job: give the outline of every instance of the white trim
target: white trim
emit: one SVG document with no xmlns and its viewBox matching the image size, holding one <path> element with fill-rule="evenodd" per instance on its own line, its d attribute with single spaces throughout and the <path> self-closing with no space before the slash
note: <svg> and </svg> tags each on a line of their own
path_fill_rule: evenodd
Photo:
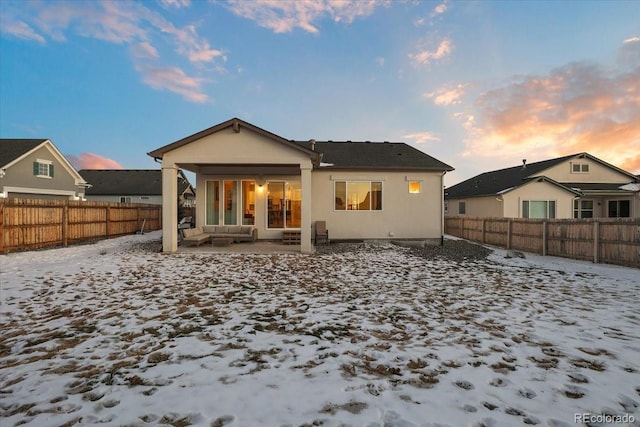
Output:
<svg viewBox="0 0 640 427">
<path fill-rule="evenodd" d="M 44 189 L 31 188 L 19 187 L 13 187 L 7 186 L 2 188 L 6 198 L 10 192 L 19 193 L 35 194 L 58 195 L 67 196 L 78 197 L 74 191 L 66 190 Z"/>
<path fill-rule="evenodd" d="M 425 182 L 425 179 L 423 178 L 407 176 L 405 176 L 405 181 L 408 182 L 414 181 Z"/>
<path fill-rule="evenodd" d="M 53 164 L 53 162 L 49 160 L 39 159 L 40 158 L 36 159 L 36 162 L 45 164 L 49 164 L 49 165 Z"/>
</svg>

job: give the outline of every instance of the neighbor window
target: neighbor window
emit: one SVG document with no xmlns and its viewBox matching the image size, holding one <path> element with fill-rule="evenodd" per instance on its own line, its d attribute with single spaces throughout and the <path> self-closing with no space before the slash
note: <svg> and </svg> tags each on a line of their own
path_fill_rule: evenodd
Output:
<svg viewBox="0 0 640 427">
<path fill-rule="evenodd" d="M 466 202 L 459 202 L 458 205 L 458 214 L 466 214 Z"/>
<path fill-rule="evenodd" d="M 419 181 L 409 181 L 409 193 L 412 194 L 417 194 L 421 193 L 421 182 Z"/>
<path fill-rule="evenodd" d="M 53 178 L 54 174 L 54 167 L 51 161 L 43 160 L 38 159 L 36 162 L 33 162 L 33 175 L 38 177 L 42 177 Z"/>
<path fill-rule="evenodd" d="M 374 181 L 336 181 L 334 185 L 335 205 L 335 210 L 357 210 L 359 211 L 382 210 L 382 182 Z"/>
<path fill-rule="evenodd" d="M 556 218 L 556 205 L 555 201 L 528 201 L 526 200 L 522 202 L 522 217 L 525 218 L 541 219 L 550 218 Z"/>
<path fill-rule="evenodd" d="M 120 197 L 120 203 L 131 203 L 131 197 L 127 197 L 123 196 L 124 197 Z"/>
<path fill-rule="evenodd" d="M 574 200 L 574 218 L 578 219 L 579 218 L 593 218 L 593 208 L 594 204 L 593 200 Z"/>
<path fill-rule="evenodd" d="M 608 217 L 612 218 L 619 217 L 630 217 L 630 200 L 609 200 L 608 203 Z"/>
<path fill-rule="evenodd" d="M 573 163 L 572 166 L 572 173 L 588 173 L 589 171 L 589 164 Z"/>
<path fill-rule="evenodd" d="M 448 213 L 448 203 L 446 200 L 444 203 L 444 213 Z"/>
</svg>

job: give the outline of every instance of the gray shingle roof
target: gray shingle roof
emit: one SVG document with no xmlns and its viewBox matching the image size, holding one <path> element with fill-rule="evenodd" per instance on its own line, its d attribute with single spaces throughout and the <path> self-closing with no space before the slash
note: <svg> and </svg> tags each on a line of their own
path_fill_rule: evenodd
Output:
<svg viewBox="0 0 640 427">
<path fill-rule="evenodd" d="M 322 154 L 322 162 L 324 167 L 336 169 L 390 169 L 415 170 L 452 171 L 452 167 L 405 143 L 394 142 L 394 143 L 387 142 L 315 141 L 315 151 Z M 295 141 L 309 150 L 312 144 L 308 141 Z"/>
<path fill-rule="evenodd" d="M 3 167 L 33 149 L 48 139 L 0 139 L 0 167 Z"/>
<path fill-rule="evenodd" d="M 162 171 L 154 169 L 152 170 L 128 170 L 108 169 L 96 170 L 84 169 L 79 171 L 80 174 L 92 187 L 86 189 L 86 195 L 116 195 L 120 196 L 135 195 L 162 195 Z M 188 181 L 178 180 L 178 191 L 180 195 L 190 184 Z"/>
<path fill-rule="evenodd" d="M 445 198 L 461 198 L 494 195 L 507 189 L 519 186 L 525 183 L 529 177 L 538 175 L 541 172 L 574 156 L 571 155 L 563 157 L 532 163 L 526 164 L 526 168 L 522 165 L 483 173 L 473 177 L 446 189 L 445 192 Z"/>
<path fill-rule="evenodd" d="M 536 176 L 543 176 L 542 172 L 573 157 L 585 157 L 614 169 L 623 174 L 628 175 L 632 182 L 634 176 L 625 171 L 603 161 L 587 153 L 578 153 L 566 156 L 533 163 L 527 163 L 525 168 L 523 165 L 483 173 L 446 189 L 445 190 L 445 199 L 454 199 L 495 195 L 502 191 L 522 185 Z M 626 182 L 619 184 L 591 183 L 584 184 L 564 183 L 558 184 L 571 189 L 613 191 Z"/>
</svg>

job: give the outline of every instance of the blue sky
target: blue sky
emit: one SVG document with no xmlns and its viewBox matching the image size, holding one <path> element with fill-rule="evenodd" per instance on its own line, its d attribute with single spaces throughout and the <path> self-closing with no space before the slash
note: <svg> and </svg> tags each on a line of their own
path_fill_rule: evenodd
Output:
<svg viewBox="0 0 640 427">
<path fill-rule="evenodd" d="M 5 1 L 0 2 L 0 135 L 4 138 L 48 138 L 80 168 L 157 168 L 147 152 L 235 116 L 289 139 L 403 141 L 457 168 L 444 179 L 448 186 L 487 170 L 518 165 L 524 157 L 530 162 L 585 151 L 632 172 L 640 174 L 640 1 L 362 1 L 320 0 L 298 1 L 259 0 L 251 1 L 156 0 L 140 2 L 115 1 Z"/>
</svg>

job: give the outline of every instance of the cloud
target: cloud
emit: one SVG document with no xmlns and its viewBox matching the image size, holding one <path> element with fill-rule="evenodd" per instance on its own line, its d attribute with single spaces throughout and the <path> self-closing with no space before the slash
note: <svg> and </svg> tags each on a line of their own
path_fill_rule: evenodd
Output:
<svg viewBox="0 0 640 427">
<path fill-rule="evenodd" d="M 185 7 L 185 8 L 190 6 L 191 4 L 190 0 L 160 0 L 161 5 L 166 8 L 170 8 L 172 7 L 178 9 Z"/>
<path fill-rule="evenodd" d="M 458 84 L 453 87 L 443 87 L 439 89 L 434 92 L 428 93 L 423 94 L 423 97 L 433 100 L 434 104 L 443 106 L 447 106 L 461 103 L 461 98 L 465 95 L 465 90 L 468 84 Z"/>
<path fill-rule="evenodd" d="M 532 159 L 571 154 L 585 151 L 623 168 L 638 173 L 640 168 L 640 68 L 611 70 L 594 64 L 582 63 L 572 63 L 551 71 L 546 75 L 536 75 L 517 78 L 508 85 L 485 92 L 476 101 L 473 107 L 474 119 L 468 127 L 467 150 L 465 154 L 478 157 L 495 156 L 526 158 Z"/>
<path fill-rule="evenodd" d="M 431 15 L 432 18 L 436 16 L 440 15 L 446 12 L 448 8 L 446 2 L 443 2 L 435 7 L 432 12 Z"/>
<path fill-rule="evenodd" d="M 88 152 L 77 155 L 67 155 L 65 156 L 77 170 L 84 169 L 124 169 L 122 165 L 116 161 L 112 159 L 100 156 L 100 155 Z"/>
<path fill-rule="evenodd" d="M 143 81 L 152 87 L 159 90 L 168 90 L 180 94 L 187 100 L 198 103 L 206 103 L 210 98 L 200 89 L 203 83 L 203 79 L 189 76 L 181 69 L 177 67 L 169 67 L 157 66 L 146 64 L 138 64 L 135 69 L 143 74 Z"/>
<path fill-rule="evenodd" d="M 255 21 L 259 25 L 276 33 L 291 32 L 295 27 L 311 33 L 318 33 L 319 31 L 314 22 L 328 16 L 336 22 L 352 23 L 358 17 L 370 15 L 377 6 L 387 3 L 379 0 L 358 0 L 354 1 L 334 0 L 315 0 L 293 1 L 265 0 L 229 0 L 229 9 L 238 16 Z"/>
<path fill-rule="evenodd" d="M 384 67 L 385 63 L 385 58 L 383 57 L 376 57 L 375 61 L 378 66 L 380 67 Z"/>
<path fill-rule="evenodd" d="M 618 62 L 622 67 L 629 68 L 640 67 L 640 37 L 633 37 L 623 41 L 623 43 L 618 52 Z"/>
<path fill-rule="evenodd" d="M 409 55 L 414 64 L 419 65 L 425 65 L 429 63 L 433 60 L 441 59 L 450 54 L 453 49 L 453 45 L 450 39 L 447 38 L 443 39 L 435 50 L 430 50 L 422 48 L 419 52 Z"/>
<path fill-rule="evenodd" d="M 66 41 L 67 33 L 127 46 L 135 68 L 143 74 L 142 81 L 156 89 L 165 89 L 179 94 L 192 102 L 202 102 L 208 98 L 203 89 L 203 83 L 209 80 L 203 77 L 188 77 L 182 66 L 162 64 L 160 49 L 168 43 L 180 55 L 188 61 L 186 65 L 196 67 L 195 73 L 210 72 L 211 68 L 204 70 L 203 65 L 227 60 L 222 49 L 212 48 L 209 41 L 199 35 L 196 27 L 192 25 L 178 27 L 168 20 L 162 14 L 146 7 L 144 3 L 117 1 L 90 2 L 66 1 L 36 3 L 32 2 L 17 3 L 25 6 L 21 9 L 12 9 L 8 17 L 3 14 L 2 31 L 23 38 L 45 43 L 47 38 L 60 42 Z M 166 0 L 161 3 L 167 7 L 186 7 L 190 5 L 190 0 Z M 170 73 L 178 78 L 175 82 L 159 77 Z M 214 70 L 225 72 L 221 65 L 217 65 Z"/>
<path fill-rule="evenodd" d="M 1 32 L 21 39 L 30 40 L 36 41 L 43 44 L 47 42 L 44 37 L 36 32 L 34 29 L 24 22 L 19 20 L 11 21 L 3 19 L 0 22 L 0 26 Z"/>
<path fill-rule="evenodd" d="M 433 141 L 440 141 L 440 138 L 437 137 L 430 132 L 420 132 L 408 134 L 401 136 L 405 139 L 411 140 L 416 144 L 424 144 Z"/>
</svg>

